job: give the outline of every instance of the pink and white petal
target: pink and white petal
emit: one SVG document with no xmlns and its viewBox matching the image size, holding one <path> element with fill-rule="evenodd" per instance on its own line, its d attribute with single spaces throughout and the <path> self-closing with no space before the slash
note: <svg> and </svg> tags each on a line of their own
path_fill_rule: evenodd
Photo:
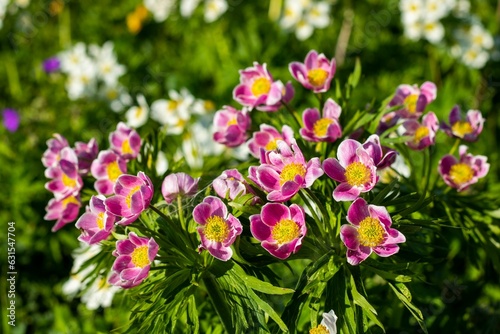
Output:
<svg viewBox="0 0 500 334">
<path fill-rule="evenodd" d="M 131 257 L 128 255 L 122 255 L 118 257 L 113 264 L 112 269 L 116 271 L 120 272 L 123 270 L 132 266 L 133 268 L 133 264 L 131 264 Z"/>
<path fill-rule="evenodd" d="M 271 227 L 275 226 L 278 222 L 284 219 L 291 219 L 290 210 L 287 206 L 279 203 L 268 203 L 263 206 L 261 213 L 261 218 L 263 223 Z"/>
<path fill-rule="evenodd" d="M 338 120 L 340 116 L 341 112 L 341 108 L 333 99 L 329 98 L 328 98 L 323 108 L 323 117 L 326 118 L 334 119 Z"/>
<path fill-rule="evenodd" d="M 280 247 L 277 243 L 274 242 L 270 243 L 272 242 L 263 241 L 261 244 L 263 248 L 267 250 L 270 254 L 282 260 L 284 260 L 290 256 L 293 250 L 290 244 L 285 244 Z"/>
<path fill-rule="evenodd" d="M 261 165 L 257 170 L 257 175 L 259 183 L 266 191 L 276 190 L 280 190 L 281 186 L 279 180 L 280 180 L 280 176 L 272 167 L 264 165 Z"/>
<path fill-rule="evenodd" d="M 266 197 L 266 199 L 271 202 L 281 202 L 279 203 L 285 202 L 292 198 L 295 194 L 289 195 L 284 195 L 281 190 L 272 190 Z"/>
<path fill-rule="evenodd" d="M 337 157 L 340 165 L 345 167 L 358 160 L 358 153 L 360 147 L 362 150 L 362 145 L 358 142 L 354 140 L 350 139 L 345 139 L 339 146 L 337 152 Z"/>
<path fill-rule="evenodd" d="M 263 222 L 262 222 L 260 214 L 258 214 L 250 216 L 250 228 L 251 232 L 255 239 L 259 240 L 260 241 L 268 240 L 271 236 L 271 228 Z"/>
<path fill-rule="evenodd" d="M 342 225 L 340 229 L 340 237 L 342 241 L 348 249 L 355 250 L 356 250 L 360 247 L 359 240 L 359 236 L 357 228 L 351 225 Z"/>
<path fill-rule="evenodd" d="M 361 246 L 356 250 L 352 250 L 348 249 L 347 252 L 347 262 L 352 265 L 358 265 L 367 258 L 371 255 L 372 251 L 371 247 Z"/>
<path fill-rule="evenodd" d="M 350 185 L 346 183 L 341 183 L 335 188 L 333 192 L 333 196 L 334 200 L 338 201 L 352 201 L 359 197 L 359 196 L 361 192 L 359 188 L 357 187 L 353 187 Z"/>
<path fill-rule="evenodd" d="M 370 205 L 368 205 L 368 208 L 369 214 L 372 218 L 376 218 L 377 219 L 387 228 L 389 228 L 392 224 L 392 220 L 386 208 L 382 206 Z"/>
<path fill-rule="evenodd" d="M 146 279 L 149 273 L 150 269 L 150 265 L 146 265 L 148 266 L 143 267 L 137 276 L 133 281 L 134 285 L 138 285 L 139 284 L 145 279 Z"/>
<path fill-rule="evenodd" d="M 345 174 L 345 168 L 341 165 L 337 159 L 332 158 L 328 158 L 323 161 L 323 165 L 322 166 L 324 171 L 329 177 L 338 182 L 344 182 L 346 181 Z"/>
<path fill-rule="evenodd" d="M 303 112 L 302 117 L 303 123 L 306 129 L 311 130 L 314 128 L 314 124 L 321 118 L 320 113 L 316 108 L 308 108 Z"/>
<path fill-rule="evenodd" d="M 301 187 L 302 186 L 298 183 L 294 181 L 287 181 L 282 185 L 281 192 L 284 198 L 285 197 L 290 198 L 294 196 L 299 190 Z"/>
<path fill-rule="evenodd" d="M 115 195 L 110 197 L 105 200 L 106 209 L 110 212 L 115 215 L 124 217 L 128 217 L 132 215 L 132 213 L 130 209 L 127 204 L 126 199 L 124 196 Z"/>
<path fill-rule="evenodd" d="M 399 250 L 399 246 L 395 244 L 384 244 L 386 245 L 381 245 L 373 248 L 373 251 L 378 255 L 382 257 L 387 257 L 396 254 Z"/>
<path fill-rule="evenodd" d="M 94 187 L 97 192 L 102 195 L 109 195 L 113 194 L 114 183 L 111 181 L 107 179 L 100 179 L 102 180 L 98 180 L 94 183 Z"/>
<path fill-rule="evenodd" d="M 126 240 L 121 240 L 117 241 L 116 245 L 116 249 L 119 254 L 122 255 L 127 254 L 131 254 L 135 249 L 138 245 L 133 243 L 130 239 L 124 239 Z"/>
<path fill-rule="evenodd" d="M 363 198 L 357 198 L 351 205 L 348 210 L 347 215 L 347 221 L 352 224 L 359 227 L 359 223 L 365 219 L 365 218 L 370 217 L 369 205 L 367 203 Z"/>
<path fill-rule="evenodd" d="M 97 226 L 97 215 L 93 213 L 89 212 L 86 212 L 79 218 L 75 225 L 77 228 L 86 230 L 90 229 L 98 227 Z"/>
<path fill-rule="evenodd" d="M 322 176 L 324 172 L 321 166 L 319 158 L 315 157 L 310 160 L 307 165 L 305 179 L 305 187 L 309 187 L 313 184 L 315 180 Z"/>
<path fill-rule="evenodd" d="M 385 244 L 394 244 L 406 242 L 406 239 L 404 235 L 399 231 L 395 229 L 391 228 L 387 228 L 386 230 L 387 232 L 387 238 L 384 243 Z"/>
<path fill-rule="evenodd" d="M 305 213 L 304 209 L 300 206 L 296 204 L 292 204 L 289 208 L 290 214 L 290 219 L 297 223 L 300 227 L 305 226 Z"/>
<path fill-rule="evenodd" d="M 120 276 L 121 279 L 126 281 L 133 280 L 140 274 L 141 270 L 141 268 L 139 267 L 131 267 L 133 268 L 128 268 L 121 271 Z"/>
<path fill-rule="evenodd" d="M 207 203 L 202 202 L 195 207 L 193 211 L 193 218 L 196 223 L 203 225 L 205 225 L 208 218 L 212 216 L 212 211 L 211 206 Z"/>
</svg>

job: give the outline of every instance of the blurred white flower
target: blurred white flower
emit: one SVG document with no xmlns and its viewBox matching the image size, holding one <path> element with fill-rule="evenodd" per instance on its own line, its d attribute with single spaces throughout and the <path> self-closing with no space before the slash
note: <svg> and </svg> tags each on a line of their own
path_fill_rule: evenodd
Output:
<svg viewBox="0 0 500 334">
<path fill-rule="evenodd" d="M 465 50 L 461 58 L 462 62 L 466 65 L 473 68 L 481 68 L 485 65 L 489 58 L 489 53 L 486 51 L 482 49 L 477 47 L 471 46 L 471 47 Z"/>
<path fill-rule="evenodd" d="M 441 42 L 444 36 L 445 31 L 443 25 L 438 21 L 427 21 L 429 22 L 424 22 L 423 27 L 423 36 L 430 42 L 434 44 Z"/>
<path fill-rule="evenodd" d="M 487 31 L 486 31 L 482 25 L 476 23 L 471 26 L 469 33 L 470 34 L 471 46 L 480 48 L 489 49 L 493 47 L 494 43 L 494 41 L 492 35 Z"/>
<path fill-rule="evenodd" d="M 314 27 L 317 28 L 323 28 L 327 27 L 330 23 L 330 5 L 325 2 L 318 2 L 316 3 L 312 3 L 305 15 L 306 21 Z"/>
<path fill-rule="evenodd" d="M 144 0 L 143 4 L 149 12 L 151 12 L 156 22 L 162 22 L 166 20 L 170 14 L 176 2 L 175 0 Z"/>
<path fill-rule="evenodd" d="M 111 306 L 112 301 L 115 294 L 121 290 L 121 288 L 117 286 L 110 285 L 107 281 L 107 277 L 100 276 L 94 280 L 90 286 L 84 292 L 81 297 L 81 301 L 86 305 L 87 309 L 91 310 L 95 310 L 101 307 L 105 308 Z"/>
<path fill-rule="evenodd" d="M 326 28 L 330 23 L 330 4 L 326 1 L 296 0 L 287 0 L 284 5 L 283 13 L 279 23 L 282 28 L 287 30 L 291 30 L 295 29 L 295 33 L 298 40 L 304 40 L 310 37 L 314 31 L 315 28 Z"/>
<path fill-rule="evenodd" d="M 98 78 L 102 80 L 107 86 L 112 86 L 118 84 L 118 78 L 125 74 L 125 66 L 118 64 L 116 57 L 113 50 L 114 46 L 113 42 L 108 41 L 101 47 L 92 44 L 89 48 L 89 53 L 94 57 L 97 69 L 97 74 Z"/>
<path fill-rule="evenodd" d="M 149 107 L 144 96 L 141 94 L 137 96 L 138 106 L 133 106 L 129 108 L 125 115 L 127 125 L 135 128 L 139 128 L 147 122 L 149 114 Z"/>
<path fill-rule="evenodd" d="M 424 8 L 424 4 L 423 0 L 400 0 L 399 7 L 402 13 L 402 21 L 406 28 L 407 25 L 414 23 L 420 20 L 422 12 Z"/>
<path fill-rule="evenodd" d="M 165 154 L 163 151 L 159 151 L 157 155 L 157 159 L 155 165 L 155 167 L 157 174 L 161 176 L 162 175 L 168 170 L 169 164 Z"/>
<path fill-rule="evenodd" d="M 214 21 L 218 19 L 221 15 L 227 11 L 228 7 L 226 0 L 206 0 L 205 3 L 205 10 L 204 15 L 205 21 L 209 23 Z"/>
<path fill-rule="evenodd" d="M 202 0 L 181 0 L 180 3 L 180 12 L 183 17 L 190 17 L 200 2 Z"/>
</svg>

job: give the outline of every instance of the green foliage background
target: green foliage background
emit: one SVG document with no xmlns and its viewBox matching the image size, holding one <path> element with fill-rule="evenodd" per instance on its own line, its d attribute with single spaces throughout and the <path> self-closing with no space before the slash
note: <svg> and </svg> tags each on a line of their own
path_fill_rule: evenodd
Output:
<svg viewBox="0 0 500 334">
<path fill-rule="evenodd" d="M 444 121 L 456 102 L 465 110 L 476 108 L 481 110 L 486 119 L 485 128 L 480 140 L 472 145 L 474 154 L 487 155 L 491 166 L 482 197 L 478 197 L 477 211 L 469 214 L 499 234 L 499 176 L 500 66 L 491 60 L 483 70 L 472 70 L 452 59 L 446 52 L 425 42 L 411 42 L 404 38 L 396 1 L 339 2 L 332 7 L 332 24 L 325 29 L 315 31 L 310 39 L 300 43 L 292 33 L 284 32 L 268 15 L 268 1 L 231 1 L 229 10 L 216 23 L 204 23 L 200 7 L 191 19 L 183 19 L 176 10 L 165 23 L 157 23 L 150 19 L 136 36 L 127 31 L 125 19 L 139 1 L 67 1 L 60 15 L 49 14 L 50 1 L 33 0 L 27 9 L 6 17 L 0 36 L 0 108 L 13 107 L 21 113 L 21 126 L 15 134 L 0 128 L 0 244 L 5 255 L 7 222 L 14 221 L 16 228 L 17 290 L 16 329 L 6 325 L 6 268 L 3 254 L 0 287 L 0 299 L 2 303 L 2 332 L 25 333 L 105 333 L 114 328 L 118 333 L 129 322 L 130 302 L 127 293 L 116 298 L 112 308 L 89 311 L 76 300 L 69 301 L 62 295 L 61 286 L 68 277 L 72 265 L 71 252 L 77 245 L 78 231 L 69 226 L 54 234 L 49 231 L 53 223 L 44 221 L 45 207 L 52 195 L 44 189 L 45 180 L 40 159 L 46 147 L 45 141 L 55 133 L 64 134 L 70 143 L 96 138 L 103 147 L 108 134 L 122 118 L 101 101 L 83 99 L 70 102 L 65 91 L 63 76 L 46 76 L 41 67 L 42 61 L 79 41 L 101 45 L 108 40 L 113 40 L 118 61 L 128 68 L 121 82 L 133 96 L 141 92 L 150 101 L 166 97 L 168 90 L 186 87 L 197 97 L 213 101 L 218 108 L 231 102 L 232 90 L 239 80 L 238 70 L 250 66 L 255 61 L 268 64 L 274 76 L 285 81 L 292 80 L 287 67 L 290 61 L 302 61 L 309 50 L 314 49 L 333 58 L 341 27 L 346 17 L 353 14 L 353 30 L 346 49 L 345 63 L 339 64 L 335 78 L 343 86 L 358 59 L 362 62 L 362 77 L 350 100 L 352 112 L 374 101 L 377 106 L 402 83 L 421 83 L 428 80 L 438 84 L 438 98 L 430 107 Z M 401 281 L 390 287 L 399 293 L 411 292 L 412 303 L 420 308 L 429 332 L 492 333 L 500 331 L 500 289 L 498 278 L 500 270 L 498 248 L 484 248 L 484 239 L 491 238 L 487 232 L 476 234 L 473 225 L 460 210 L 460 198 L 450 198 L 449 202 L 460 227 L 436 230 L 442 237 L 432 250 L 420 250 L 431 258 L 419 268 L 377 268 L 380 264 L 367 262 L 375 274 L 386 270 L 401 274 L 408 270 L 425 275 L 404 286 Z M 388 332 L 418 333 L 419 327 L 409 312 L 388 287 L 375 279 L 366 282 L 370 303 L 377 306 L 378 317 Z M 473 1 L 472 8 L 490 31 L 498 35 L 500 18 L 495 1 Z M 276 278 L 276 285 L 294 289 L 298 277 L 290 278 L 287 271 Z M 211 320 L 212 306 L 206 305 L 198 312 L 202 329 Z M 284 305 L 279 296 L 269 299 L 276 308 Z M 294 268 L 303 268 L 308 264 L 299 259 L 292 261 Z M 420 240 L 422 244 L 412 243 L 415 252 L 429 240 Z M 405 231 L 418 237 L 418 226 Z M 299 319 L 299 326 L 307 325 L 310 319 Z M 488 216 L 476 216 L 485 209 L 492 213 Z M 447 259 L 433 264 L 432 257 Z M 345 275 L 343 267 L 337 275 Z M 250 319 L 258 323 L 264 319 Z"/>
</svg>

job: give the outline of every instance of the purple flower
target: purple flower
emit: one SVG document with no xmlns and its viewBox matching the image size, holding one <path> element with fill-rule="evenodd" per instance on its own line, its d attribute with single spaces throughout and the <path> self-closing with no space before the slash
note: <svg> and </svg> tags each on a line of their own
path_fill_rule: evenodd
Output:
<svg viewBox="0 0 500 334">
<path fill-rule="evenodd" d="M 99 149 L 96 141 L 93 137 L 88 143 L 80 142 L 76 142 L 74 150 L 77 156 L 78 160 L 78 167 L 80 175 L 84 176 L 88 174 L 90 170 L 92 162 L 96 159 Z"/>
<path fill-rule="evenodd" d="M 45 170 L 45 177 L 53 179 L 45 184 L 45 188 L 53 193 L 56 200 L 60 200 L 71 195 L 75 196 L 79 194 L 80 189 L 83 187 L 83 183 L 77 168 L 78 161 L 75 153 L 70 147 L 66 147 L 61 150 L 60 156 L 61 158 L 56 166 L 50 167 Z"/>
<path fill-rule="evenodd" d="M 59 57 L 52 57 L 45 59 L 43 62 L 43 68 L 46 73 L 51 73 L 56 72 L 60 70 L 60 60 L 57 58 Z"/>
<path fill-rule="evenodd" d="M 250 151 L 253 156 L 257 158 L 262 158 L 267 151 L 272 151 L 277 149 L 277 141 L 281 140 L 285 141 L 289 146 L 293 139 L 293 129 L 286 125 L 283 125 L 281 134 L 277 129 L 270 125 L 264 124 L 260 124 L 260 131 L 254 132 L 252 137 L 253 138 L 249 140 L 248 145 Z M 261 162 L 265 162 L 262 159 Z"/>
<path fill-rule="evenodd" d="M 81 203 L 79 196 L 70 195 L 66 197 L 59 200 L 55 199 L 56 198 L 51 199 L 46 207 L 46 214 L 44 217 L 45 220 L 57 220 L 51 231 L 55 232 L 63 227 L 69 223 L 73 222 L 78 216 Z"/>
<path fill-rule="evenodd" d="M 116 243 L 116 250 L 112 253 L 117 258 L 112 267 L 113 272 L 108 281 L 111 285 L 119 286 L 125 289 L 131 288 L 136 286 L 146 279 L 149 273 L 151 264 L 158 253 L 159 247 L 155 240 L 152 238 L 146 238 L 137 236 L 134 232 L 130 232 L 127 240 L 118 240 Z"/>
<path fill-rule="evenodd" d="M 199 178 L 194 179 L 190 175 L 181 172 L 167 175 L 162 183 L 161 191 L 164 198 L 167 203 L 170 204 L 179 196 L 184 197 L 192 197 L 197 193 L 198 189 L 198 184 Z"/>
<path fill-rule="evenodd" d="M 107 211 L 104 203 L 105 197 L 101 195 L 91 197 L 89 205 L 89 210 L 80 217 L 76 223 L 77 228 L 81 229 L 82 233 L 77 239 L 88 244 L 94 244 L 106 239 L 110 235 L 117 217 Z"/>
<path fill-rule="evenodd" d="M 249 129 L 251 120 L 246 110 L 240 111 L 230 106 L 224 106 L 223 109 L 216 112 L 213 122 L 214 126 L 214 130 L 213 139 L 219 143 L 231 147 L 235 147 L 240 145 L 246 141 L 247 137 L 246 131 Z"/>
<path fill-rule="evenodd" d="M 229 260 L 232 256 L 233 252 L 230 246 L 234 243 L 236 236 L 242 234 L 242 226 L 239 220 L 229 213 L 226 206 L 219 198 L 212 196 L 208 196 L 199 204 L 193 209 L 193 217 L 194 221 L 203 226 L 196 228 L 201 238 L 201 243 L 198 249 L 206 249 L 211 255 L 220 260 L 225 261 Z"/>
<path fill-rule="evenodd" d="M 450 125 L 443 123 L 441 128 L 451 137 L 455 137 L 463 139 L 470 142 L 476 141 L 483 128 L 484 120 L 480 111 L 478 110 L 469 110 L 466 115 L 466 120 L 462 119 L 460 107 L 457 104 L 451 111 L 449 115 L 449 121 Z"/>
<path fill-rule="evenodd" d="M 303 119 L 304 128 L 300 128 L 300 133 L 303 138 L 309 141 L 316 142 L 333 142 L 342 136 L 342 130 L 338 120 L 341 113 L 341 107 L 333 100 L 330 97 L 325 103 L 323 110 L 323 118 L 317 108 L 310 108 L 305 110 L 302 117 Z"/>
<path fill-rule="evenodd" d="M 54 138 L 49 139 L 47 142 L 48 149 L 44 153 L 42 157 L 42 162 L 45 167 L 52 167 L 57 165 L 61 157 L 60 154 L 62 149 L 69 146 L 68 142 L 64 137 L 59 134 L 54 134 Z"/>
<path fill-rule="evenodd" d="M 240 75 L 240 83 L 233 91 L 233 99 L 245 107 L 256 108 L 262 111 L 273 112 L 278 110 L 281 106 L 281 101 L 289 102 L 294 94 L 292 85 L 288 82 L 286 86 L 280 81 L 275 81 L 267 69 L 265 64 L 261 65 L 254 61 L 254 66 L 239 71 Z"/>
<path fill-rule="evenodd" d="M 451 155 L 445 155 L 439 162 L 438 170 L 446 184 L 451 187 L 456 188 L 459 192 L 467 189 L 471 185 L 478 182 L 478 179 L 484 177 L 488 173 L 490 165 L 487 162 L 487 157 L 479 155 L 477 156 L 467 153 L 468 147 L 462 144 L 459 148 L 460 160 Z"/>
<path fill-rule="evenodd" d="M 307 228 L 305 222 L 305 214 L 303 208 L 297 204 L 293 204 L 289 207 L 283 204 L 277 203 L 268 203 L 263 206 L 260 214 L 250 216 L 250 227 L 252 235 L 261 242 L 262 247 L 268 251 L 272 255 L 282 260 L 288 258 L 292 253 L 296 253 L 301 247 L 302 240 L 306 234 Z"/>
<path fill-rule="evenodd" d="M 114 191 L 115 195 L 108 198 L 104 201 L 106 210 L 114 215 L 124 217 L 116 224 L 124 225 L 128 225 L 135 221 L 144 210 L 147 209 L 150 204 L 154 190 L 150 178 L 142 172 L 139 172 L 137 176 L 125 174 L 119 176 L 114 186 Z"/>
<path fill-rule="evenodd" d="M 372 251 L 378 255 L 384 257 L 391 256 L 399 251 L 398 243 L 402 243 L 406 241 L 405 236 L 395 229 L 391 228 L 392 220 L 385 207 L 381 206 L 370 205 L 362 198 L 357 198 L 348 209 L 347 220 L 351 225 L 341 225 L 340 234 L 341 239 L 347 248 L 347 262 L 352 265 L 357 265 L 363 261 L 371 255 Z"/>
<path fill-rule="evenodd" d="M 2 113 L 3 117 L 3 123 L 5 128 L 10 132 L 16 132 L 19 126 L 20 122 L 20 117 L 17 111 L 13 109 L 7 108 L 5 109 L 4 109 Z"/>
<path fill-rule="evenodd" d="M 398 87 L 394 96 L 387 106 L 392 107 L 400 105 L 403 107 L 396 111 L 397 117 L 405 119 L 410 118 L 419 118 L 428 104 L 435 100 L 437 93 L 437 89 L 435 84 L 431 82 L 425 82 L 419 87 L 416 85 L 403 84 Z"/>
<path fill-rule="evenodd" d="M 354 140 L 347 139 L 340 144 L 337 151 L 337 156 L 338 160 L 333 158 L 328 158 L 324 160 L 323 165 L 324 172 L 331 178 L 340 183 L 333 191 L 333 198 L 337 201 L 350 201 L 355 199 L 362 193 L 370 191 L 378 181 L 378 177 L 376 173 L 377 168 L 372 158 L 365 148 L 358 142 Z"/>
<path fill-rule="evenodd" d="M 113 193 L 113 188 L 119 176 L 127 172 L 127 162 L 117 154 L 110 150 L 100 151 L 97 158 L 92 163 L 90 168 L 92 176 L 97 179 L 93 186 L 99 194 L 105 195 L 109 195 Z"/>
<path fill-rule="evenodd" d="M 328 91 L 332 80 L 336 70 L 336 64 L 335 59 L 329 60 L 323 53 L 319 54 L 314 50 L 311 50 L 306 57 L 304 63 L 296 62 L 290 63 L 289 70 L 293 77 L 307 89 L 313 90 L 314 93 L 320 93 Z"/>
<path fill-rule="evenodd" d="M 116 131 L 110 133 L 109 137 L 110 147 L 115 153 L 119 154 L 122 158 L 126 160 L 135 159 L 138 155 L 140 151 L 141 145 L 141 139 L 138 133 L 133 129 L 129 127 L 123 122 L 119 122 Z"/>
<path fill-rule="evenodd" d="M 409 136 L 414 137 L 409 141 L 405 143 L 410 147 L 415 150 L 421 150 L 429 146 L 434 145 L 435 141 L 436 133 L 439 128 L 439 122 L 436 116 L 433 112 L 430 112 L 424 116 L 422 120 L 422 125 L 417 120 L 412 119 L 405 121 L 402 125 L 405 131 L 402 136 Z"/>
<path fill-rule="evenodd" d="M 268 193 L 267 198 L 270 201 L 285 202 L 291 198 L 302 188 L 307 188 L 311 186 L 317 178 L 324 174 L 318 157 L 316 157 L 306 162 L 304 157 L 294 139 L 290 146 L 282 140 L 277 142 L 278 148 L 277 152 L 273 151 L 267 152 L 265 162 L 257 167 L 252 165 L 249 169 L 249 178 Z"/>
<path fill-rule="evenodd" d="M 373 160 L 374 163 L 378 170 L 386 168 L 392 165 L 396 159 L 397 152 L 393 150 L 383 146 L 381 146 L 379 136 L 377 135 L 370 135 L 367 139 L 363 145 L 363 147 Z"/>
</svg>

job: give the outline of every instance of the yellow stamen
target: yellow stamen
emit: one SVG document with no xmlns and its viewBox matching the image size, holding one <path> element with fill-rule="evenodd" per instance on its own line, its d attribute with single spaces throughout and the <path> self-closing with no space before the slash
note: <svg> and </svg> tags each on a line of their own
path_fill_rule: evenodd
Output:
<svg viewBox="0 0 500 334">
<path fill-rule="evenodd" d="M 299 175 L 302 177 L 304 177 L 306 173 L 306 169 L 303 164 L 297 163 L 291 163 L 286 165 L 285 165 L 281 172 L 280 177 L 280 185 L 282 185 L 287 182 L 290 181 L 294 181 L 296 176 Z"/>
<path fill-rule="evenodd" d="M 429 136 L 429 129 L 425 126 L 420 126 L 415 132 L 413 141 L 416 143 L 418 143 L 424 138 L 428 136 Z"/>
<path fill-rule="evenodd" d="M 79 205 L 80 204 L 78 200 L 77 200 L 75 196 L 68 196 L 68 197 L 63 199 L 62 202 L 64 208 L 66 208 L 70 203 Z"/>
<path fill-rule="evenodd" d="M 458 121 L 452 125 L 452 133 L 458 137 L 463 138 L 465 135 L 470 134 L 474 131 L 470 123 L 466 121 Z"/>
<path fill-rule="evenodd" d="M 384 233 L 385 231 L 381 224 L 379 220 L 371 217 L 368 217 L 363 220 L 360 223 L 358 230 L 359 237 L 359 241 L 361 245 L 371 247 L 375 247 L 379 245 L 383 242 L 384 238 Z"/>
<path fill-rule="evenodd" d="M 277 241 L 280 245 L 291 242 L 293 240 L 299 237 L 300 233 L 298 224 L 294 221 L 290 219 L 281 219 L 273 228 L 271 234 L 273 239 Z"/>
<path fill-rule="evenodd" d="M 67 175 L 64 172 L 62 175 L 62 183 L 63 183 L 65 187 L 73 188 L 76 187 L 77 182 L 76 181 L 75 179 L 71 178 Z"/>
<path fill-rule="evenodd" d="M 169 100 L 167 104 L 167 111 L 171 111 L 176 110 L 179 104 L 179 102 L 175 100 Z"/>
<path fill-rule="evenodd" d="M 204 229 L 204 233 L 206 238 L 211 241 L 219 242 L 223 242 L 228 237 L 229 233 L 229 228 L 227 223 L 222 217 L 214 215 L 208 218 Z"/>
<path fill-rule="evenodd" d="M 132 189 L 131 190 L 128 195 L 127 195 L 125 200 L 128 207 L 129 208 L 131 208 L 131 205 L 132 197 L 136 192 L 140 190 L 141 186 L 137 186 Z"/>
<path fill-rule="evenodd" d="M 134 153 L 130 145 L 130 143 L 129 139 L 125 139 L 122 144 L 121 150 L 122 148 L 122 154 L 132 154 Z"/>
<path fill-rule="evenodd" d="M 254 81 L 251 88 L 251 91 L 254 96 L 258 97 L 269 92 L 271 87 L 271 83 L 269 79 L 262 77 L 260 77 Z"/>
<path fill-rule="evenodd" d="M 112 182 L 116 182 L 117 179 L 122 173 L 119 166 L 118 161 L 113 161 L 107 165 L 106 169 L 108 177 L 108 179 Z"/>
<path fill-rule="evenodd" d="M 408 96 L 405 99 L 403 103 L 406 107 L 409 113 L 413 114 L 416 112 L 418 97 L 419 97 L 418 94 L 412 94 Z"/>
<path fill-rule="evenodd" d="M 313 126 L 313 130 L 314 134 L 318 137 L 323 137 L 327 134 L 328 128 L 330 124 L 334 123 L 334 120 L 329 118 L 322 118 L 315 122 Z"/>
<path fill-rule="evenodd" d="M 344 176 L 345 175 L 347 183 L 352 186 L 359 186 L 363 185 L 367 183 L 371 180 L 371 173 L 369 168 L 360 162 L 354 162 L 347 166 Z"/>
<path fill-rule="evenodd" d="M 455 183 L 459 185 L 460 185 L 464 184 L 468 182 L 473 178 L 474 174 L 472 168 L 468 165 L 464 163 L 457 163 L 452 166 L 449 173 L 450 177 L 453 181 Z"/>
<path fill-rule="evenodd" d="M 96 221 L 96 224 L 101 231 L 104 227 L 104 212 L 99 212 L 101 213 L 98 213 Z"/>
<path fill-rule="evenodd" d="M 278 140 L 274 139 L 270 141 L 266 144 L 265 149 L 268 151 L 276 150 L 277 148 L 277 141 Z"/>
<path fill-rule="evenodd" d="M 226 126 L 237 125 L 238 123 L 236 117 L 233 117 L 235 118 L 231 118 L 227 123 Z"/>
<path fill-rule="evenodd" d="M 325 70 L 320 68 L 316 68 L 309 71 L 308 70 L 307 77 L 310 84 L 316 87 L 320 87 L 320 86 L 324 85 L 325 82 L 328 76 L 328 72 Z"/>
<path fill-rule="evenodd" d="M 135 248 L 131 255 L 131 262 L 137 267 L 143 268 L 151 263 L 149 259 L 148 252 L 148 246 L 140 246 L 136 248 Z"/>
<path fill-rule="evenodd" d="M 326 327 L 326 326 L 320 324 L 316 327 L 311 329 L 309 332 L 309 334 L 329 334 L 329 330 Z"/>
</svg>

